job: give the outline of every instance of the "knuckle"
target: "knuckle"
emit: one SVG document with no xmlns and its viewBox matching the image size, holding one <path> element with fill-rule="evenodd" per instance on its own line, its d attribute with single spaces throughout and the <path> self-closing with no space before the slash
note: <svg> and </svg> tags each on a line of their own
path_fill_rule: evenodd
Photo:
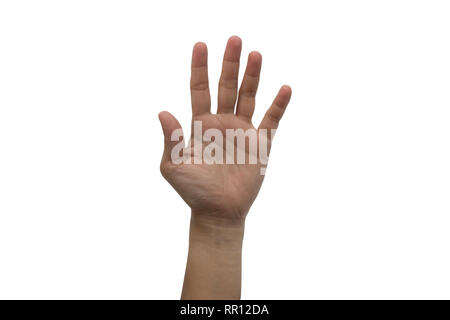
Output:
<svg viewBox="0 0 450 320">
<path fill-rule="evenodd" d="M 237 89 L 237 79 L 227 79 L 221 78 L 219 81 L 219 87 L 229 89 Z"/>
<path fill-rule="evenodd" d="M 205 90 L 209 88 L 209 86 L 208 82 L 202 81 L 198 82 L 191 82 L 191 86 L 190 84 L 191 90 Z"/>
<path fill-rule="evenodd" d="M 280 118 L 279 118 L 270 112 L 267 112 L 266 115 L 267 119 L 274 123 L 278 124 L 280 120 Z"/>
</svg>

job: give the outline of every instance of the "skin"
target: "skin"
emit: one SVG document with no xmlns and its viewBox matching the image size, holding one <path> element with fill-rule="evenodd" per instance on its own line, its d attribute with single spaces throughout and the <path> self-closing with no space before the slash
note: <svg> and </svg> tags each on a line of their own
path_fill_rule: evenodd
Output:
<svg viewBox="0 0 450 320">
<path fill-rule="evenodd" d="M 192 158 L 190 163 L 174 164 L 171 160 L 171 151 L 184 137 L 177 141 L 171 141 L 172 131 L 182 128 L 175 117 L 165 110 L 159 114 L 164 136 L 164 149 L 161 165 L 161 173 L 191 208 L 191 216 L 188 259 L 182 294 L 182 299 L 240 299 L 241 289 L 241 266 L 242 244 L 246 216 L 259 191 L 264 178 L 260 173 L 261 164 L 194 164 L 193 133 L 182 152 L 184 156 Z M 217 113 L 211 113 L 211 100 L 209 88 L 206 44 L 200 42 L 195 44 L 193 48 L 190 85 L 191 89 L 192 121 L 202 121 L 202 131 L 212 128 L 220 130 L 225 135 L 225 129 L 256 129 L 251 120 L 255 106 L 255 97 L 259 81 L 262 59 L 261 53 L 254 51 L 250 53 L 241 86 L 238 91 L 238 75 L 242 41 L 238 36 L 232 36 L 227 43 L 224 55 L 222 71 L 219 83 Z M 276 129 L 291 98 L 291 88 L 285 84 L 281 88 L 257 129 Z M 245 151 L 247 158 L 249 153 L 248 147 Z M 269 149 L 272 141 L 269 136 Z"/>
</svg>

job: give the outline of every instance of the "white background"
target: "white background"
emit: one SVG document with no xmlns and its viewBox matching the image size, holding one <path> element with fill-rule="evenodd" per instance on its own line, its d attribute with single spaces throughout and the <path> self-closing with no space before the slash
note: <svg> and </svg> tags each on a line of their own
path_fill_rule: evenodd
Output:
<svg viewBox="0 0 450 320">
<path fill-rule="evenodd" d="M 235 33 L 243 39 L 243 58 L 253 49 L 263 54 L 263 67 L 255 117 L 257 124 L 279 88 L 285 82 L 293 87 L 293 97 L 278 132 L 264 185 L 247 219 L 244 249 L 242 297 L 246 299 L 381 298 L 450 298 L 450 148 L 450 5 L 448 1 L 375 1 L 0 1 L 0 298 L 96 298 L 179 299 L 187 254 L 189 209 L 158 173 L 163 140 L 157 113 L 165 109 L 175 114 L 187 131 L 190 119 L 189 77 L 191 49 L 195 41 L 205 41 L 209 47 L 210 80 L 214 102 L 223 51 L 227 38 Z"/>
</svg>

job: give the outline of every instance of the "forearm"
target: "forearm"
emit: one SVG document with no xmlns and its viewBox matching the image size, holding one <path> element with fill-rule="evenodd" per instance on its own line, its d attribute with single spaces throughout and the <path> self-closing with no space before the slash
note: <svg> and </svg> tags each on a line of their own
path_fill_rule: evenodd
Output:
<svg viewBox="0 0 450 320">
<path fill-rule="evenodd" d="M 188 260 L 187 263 L 182 295 L 181 299 L 240 299 L 241 289 L 241 267 L 242 243 L 244 232 L 244 219 L 240 220 L 232 220 L 213 217 L 203 214 L 198 214 L 193 212 L 191 217 Z"/>
</svg>

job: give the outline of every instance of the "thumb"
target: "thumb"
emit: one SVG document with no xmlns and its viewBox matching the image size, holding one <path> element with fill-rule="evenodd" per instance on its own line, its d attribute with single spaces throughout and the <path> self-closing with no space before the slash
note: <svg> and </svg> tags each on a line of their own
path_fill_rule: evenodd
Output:
<svg viewBox="0 0 450 320">
<path fill-rule="evenodd" d="M 164 136 L 164 150 L 162 159 L 162 163 L 166 162 L 171 161 L 171 155 L 172 151 L 176 145 L 179 150 L 177 154 L 181 157 L 183 153 L 181 153 L 184 148 L 184 140 L 182 128 L 180 124 L 176 118 L 170 113 L 166 111 L 162 111 L 164 112 L 160 112 L 158 116 L 161 124 Z"/>
</svg>

